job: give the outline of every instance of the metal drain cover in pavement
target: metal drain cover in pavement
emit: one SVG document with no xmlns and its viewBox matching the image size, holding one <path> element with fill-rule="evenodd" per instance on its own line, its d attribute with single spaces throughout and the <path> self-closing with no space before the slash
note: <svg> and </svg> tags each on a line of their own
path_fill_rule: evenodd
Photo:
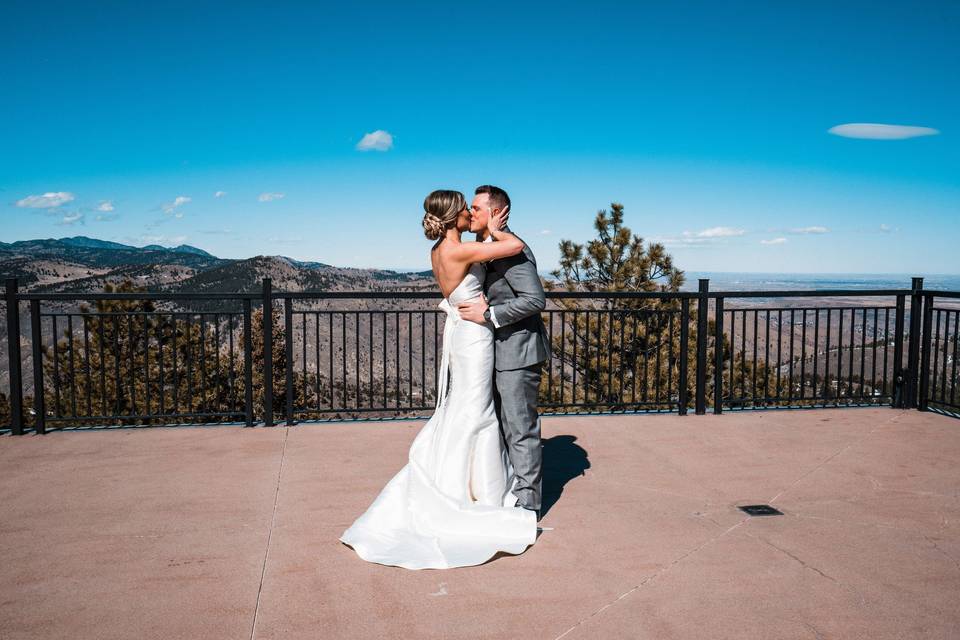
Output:
<svg viewBox="0 0 960 640">
<path fill-rule="evenodd" d="M 784 514 L 772 506 L 760 504 L 762 505 L 749 505 L 737 507 L 751 516 L 765 516 L 782 515 Z"/>
</svg>

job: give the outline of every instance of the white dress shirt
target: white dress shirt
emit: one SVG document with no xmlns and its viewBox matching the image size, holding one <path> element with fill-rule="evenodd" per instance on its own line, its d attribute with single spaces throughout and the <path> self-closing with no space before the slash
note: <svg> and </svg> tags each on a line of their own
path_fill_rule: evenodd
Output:
<svg viewBox="0 0 960 640">
<path fill-rule="evenodd" d="M 494 309 L 491 305 L 489 308 L 491 321 L 495 328 L 501 327 L 497 321 Z M 488 235 L 484 242 L 493 242 L 494 240 L 492 235 Z"/>
</svg>

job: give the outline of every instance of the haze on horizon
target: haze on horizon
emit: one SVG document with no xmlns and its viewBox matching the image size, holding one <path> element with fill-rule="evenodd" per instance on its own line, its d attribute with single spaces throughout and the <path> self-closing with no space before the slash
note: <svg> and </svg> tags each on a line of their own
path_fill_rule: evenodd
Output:
<svg viewBox="0 0 960 640">
<path fill-rule="evenodd" d="M 634 8 L 612 3 L 488 3 L 483 11 L 441 3 L 411 7 L 387 3 L 332 7 L 282 3 L 267 7 L 185 3 L 91 8 L 42 2 L 8 2 L 0 12 L 0 70 L 9 91 L 0 102 L 0 206 L 3 222 L 0 241 L 83 235 L 140 246 L 189 244 L 226 258 L 277 255 L 344 266 L 424 270 L 430 244 L 421 233 L 422 198 L 434 188 L 457 188 L 468 194 L 481 182 L 508 188 L 514 202 L 511 226 L 532 246 L 544 273 L 555 266 L 559 239 L 589 240 L 595 213 L 615 200 L 626 206 L 626 225 L 647 240 L 664 242 L 680 268 L 693 272 L 959 273 L 954 247 L 960 246 L 960 125 L 960 87 L 953 77 L 960 61 L 960 5 L 946 2 L 786 6 L 755 2 L 722 7 L 706 1 Z"/>
</svg>

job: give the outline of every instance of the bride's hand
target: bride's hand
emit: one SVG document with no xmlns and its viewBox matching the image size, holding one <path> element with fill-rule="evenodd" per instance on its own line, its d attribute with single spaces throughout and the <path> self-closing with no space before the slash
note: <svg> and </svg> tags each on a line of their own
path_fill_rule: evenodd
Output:
<svg viewBox="0 0 960 640">
<path fill-rule="evenodd" d="M 488 227 L 489 231 L 493 232 L 502 230 L 506 225 L 509 215 L 510 206 L 508 205 L 495 214 L 488 217 Z"/>
<path fill-rule="evenodd" d="M 481 294 L 476 302 L 463 302 L 458 305 L 458 311 L 461 319 L 471 321 L 478 324 L 485 324 L 484 312 L 490 307 L 485 295 Z"/>
</svg>

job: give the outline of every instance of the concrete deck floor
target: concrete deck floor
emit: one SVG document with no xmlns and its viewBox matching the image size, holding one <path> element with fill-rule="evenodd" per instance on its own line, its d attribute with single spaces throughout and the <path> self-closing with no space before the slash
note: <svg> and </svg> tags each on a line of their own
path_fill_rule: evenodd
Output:
<svg viewBox="0 0 960 640">
<path fill-rule="evenodd" d="M 728 413 L 721 416 L 552 417 L 543 421 L 548 509 L 540 525 L 549 529 L 523 555 L 498 557 L 476 568 L 414 571 L 365 563 L 336 539 L 399 468 L 421 422 L 322 424 L 247 429 L 237 426 L 94 430 L 0 438 L 0 558 L 0 637 L 6 639 L 122 639 L 476 638 L 573 639 L 596 638 L 960 638 L 960 421 L 935 414 L 882 408 Z M 750 518 L 735 507 L 753 503 L 772 503 L 786 515 Z"/>
</svg>

